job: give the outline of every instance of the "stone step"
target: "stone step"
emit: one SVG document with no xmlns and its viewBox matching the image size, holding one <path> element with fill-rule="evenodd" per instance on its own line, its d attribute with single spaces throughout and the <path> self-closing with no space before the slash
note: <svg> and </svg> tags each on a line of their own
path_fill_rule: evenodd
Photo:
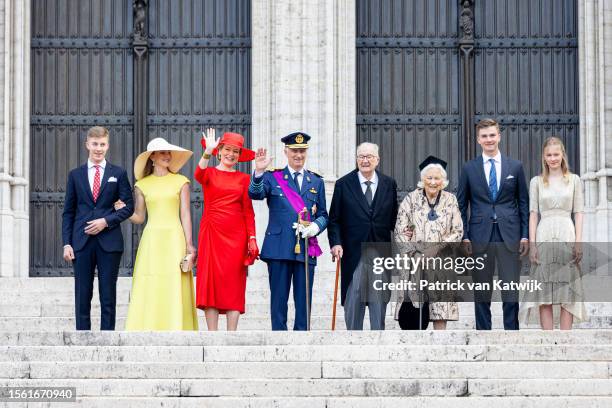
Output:
<svg viewBox="0 0 612 408">
<path fill-rule="evenodd" d="M 74 304 L 74 292 L 63 291 L 61 292 L 33 293 L 24 292 L 20 293 L 15 292 L 3 294 L 0 298 L 0 305 L 28 305 L 45 304 L 60 304 L 67 305 Z M 247 290 L 246 295 L 246 301 L 252 303 L 265 303 L 269 302 L 270 292 L 268 288 L 258 290 Z M 333 291 L 325 291 L 313 289 L 313 302 L 318 302 L 331 304 L 333 300 Z M 116 293 L 117 304 L 129 304 L 129 290 L 121 290 Z M 92 303 L 99 303 L 99 297 L 96 289 L 93 296 Z M 291 291 L 290 298 L 293 296 Z"/>
<path fill-rule="evenodd" d="M 579 396 L 547 397 L 482 397 L 465 395 L 466 398 L 425 397 L 357 397 L 345 398 L 323 397 L 242 397 L 175 397 L 165 398 L 113 397 L 77 398 L 78 404 L 93 408 L 203 408 L 259 408 L 280 407 L 303 408 L 394 408 L 406 406 L 445 408 L 513 408 L 585 408 L 609 408 L 612 404 L 612 397 L 583 397 Z M 10 407 L 21 408 L 20 403 L 12 403 Z"/>
<path fill-rule="evenodd" d="M 0 295 L 3 296 L 7 294 L 18 293 L 31 293 L 42 294 L 62 292 L 63 293 L 73 293 L 74 289 L 74 277 L 57 277 L 55 278 L 0 278 Z M 268 275 L 265 271 L 265 277 L 262 273 L 254 274 L 249 274 L 247 281 L 247 290 L 254 290 L 269 289 Z M 335 282 L 334 276 L 323 275 L 315 274 L 315 279 L 313 283 L 315 290 L 328 290 L 333 291 Z M 119 277 L 117 283 L 117 291 L 129 291 L 132 286 L 132 277 Z M 94 291 L 97 292 L 98 288 L 98 280 L 94 279 Z"/>
<path fill-rule="evenodd" d="M 459 362 L 463 363 L 482 362 L 588 362 L 592 364 L 604 363 L 596 369 L 608 376 L 608 365 L 612 358 L 610 346 L 596 345 L 572 345 L 550 346 L 521 344 L 505 345 L 403 345 L 284 345 L 230 346 L 223 345 L 151 346 L 0 346 L 0 362 L 80 362 L 162 362 L 173 363 L 216 362 L 220 363 L 229 362 L 241 363 L 250 362 L 349 362 L 347 366 L 337 366 L 328 369 L 334 373 L 333 378 L 351 378 L 350 371 L 356 362 L 370 362 L 374 364 L 381 362 Z M 520 347 L 520 351 L 513 354 L 513 350 Z"/>
<path fill-rule="evenodd" d="M 315 346 L 307 348 L 300 346 L 232 346 L 210 346 L 204 348 L 204 361 L 337 361 L 341 362 L 352 361 L 403 361 L 407 362 L 426 361 L 575 361 L 610 361 L 610 355 L 606 356 L 612 349 L 607 346 L 588 346 L 582 345 L 546 346 L 532 345 L 454 346 L 437 345 L 425 346 L 379 346 L 363 345 L 357 350 L 353 350 L 344 346 Z M 512 353 L 515 349 L 521 347 L 521 353 Z"/>
<path fill-rule="evenodd" d="M 470 395 L 486 396 L 520 396 L 524 395 L 535 396 L 569 396 L 573 395 L 586 396 L 603 396 L 607 397 L 612 395 L 612 379 L 529 379 L 525 380 L 519 379 L 475 379 L 469 381 L 469 391 Z"/>
<path fill-rule="evenodd" d="M 57 277 L 55 278 L 0 278 L 0 316 L 5 314 L 2 310 L 15 305 L 24 307 L 24 311 L 38 304 L 51 305 L 65 305 L 69 306 L 74 304 L 74 279 L 70 277 Z M 249 276 L 247 283 L 247 302 L 253 304 L 269 303 L 270 292 L 266 271 L 264 275 Z M 333 296 L 334 278 L 330 276 L 317 276 L 314 281 L 313 302 L 331 303 Z M 129 303 L 129 294 L 133 280 L 129 277 L 118 278 L 117 291 L 117 304 L 125 304 Z M 612 316 L 612 302 L 587 302 L 586 307 L 589 315 L 598 316 Z M 94 280 L 94 304 L 98 303 L 98 297 L 97 280 Z M 471 302 L 464 302 L 462 307 L 470 313 L 474 310 Z M 494 303 L 493 311 L 497 311 L 495 305 L 500 303 Z M 501 311 L 501 305 L 497 310 Z"/>
<path fill-rule="evenodd" d="M 241 379 L 235 382 L 224 379 L 140 379 L 136 380 L 114 379 L 54 379 L 53 387 L 76 387 L 77 395 L 84 397 L 107 396 L 156 397 L 171 396 L 210 397 L 230 396 L 235 397 L 247 396 L 256 397 L 292 397 L 321 396 L 346 397 L 385 396 L 461 396 L 467 392 L 467 380 L 427 379 L 393 380 L 386 379 L 382 380 L 308 379 L 276 379 L 272 382 L 268 379 Z M 9 379 L 0 381 L 0 386 L 25 387 L 48 386 L 49 379 Z"/>
<path fill-rule="evenodd" d="M 74 308 L 74 304 L 20 304 L 0 305 L 0 316 L 9 317 L 73 317 L 75 312 Z M 264 303 L 257 303 L 247 302 L 245 306 L 246 314 L 241 317 L 251 316 L 266 317 L 270 317 L 270 305 L 268 300 Z M 331 303 L 316 302 L 312 304 L 311 312 L 313 316 L 332 316 L 332 307 Z M 128 304 L 124 303 L 122 304 L 117 304 L 116 312 L 118 316 L 127 316 Z M 91 312 L 92 316 L 100 314 L 100 305 L 95 298 L 92 302 Z M 294 303 L 291 299 L 288 303 L 288 315 L 293 315 L 295 311 Z M 338 303 L 336 309 L 337 316 L 343 316 L 344 308 Z M 387 306 L 387 315 L 392 316 L 395 308 L 392 304 Z M 470 308 L 473 309 L 473 306 L 466 304 L 467 309 L 464 313 L 469 313 Z M 199 315 L 204 315 L 203 310 L 197 310 Z M 460 311 L 464 311 L 463 307 L 460 306 Z M 368 315 L 368 311 L 366 307 L 366 316 Z"/>
<path fill-rule="evenodd" d="M 70 303 L 14 304 L 0 304 L 0 317 L 73 317 L 75 312 L 71 298 Z M 260 303 L 248 301 L 245 306 L 246 313 L 240 318 L 244 320 L 252 317 L 269 318 L 270 314 L 270 308 L 269 299 Z M 609 304 L 599 303 L 587 303 L 586 307 L 590 317 L 597 319 L 603 323 L 612 315 L 612 309 L 608 313 L 608 308 L 603 306 Z M 312 316 L 327 317 L 331 322 L 332 308 L 331 303 L 318 301 L 312 303 Z M 474 311 L 473 303 L 459 303 L 459 314 L 461 322 L 473 317 Z M 493 304 L 491 312 L 494 321 L 501 320 L 503 315 L 501 305 Z M 127 317 L 128 302 L 117 304 L 116 312 L 118 317 Z M 92 301 L 91 316 L 100 316 L 100 305 L 96 296 Z M 337 319 L 344 320 L 344 308 L 338 303 L 336 309 Z M 293 316 L 295 312 L 294 304 L 291 299 L 288 303 L 288 316 Z M 386 316 L 394 316 L 395 304 L 391 303 L 387 307 Z M 204 311 L 197 309 L 197 314 L 204 317 Z M 365 321 L 370 318 L 366 307 Z"/>
<path fill-rule="evenodd" d="M 132 332 L 110 331 L 57 331 L 0 332 L 0 345 L 11 346 L 272 346 L 356 346 L 371 345 L 391 346 L 408 345 L 413 346 L 440 345 L 463 345 L 511 347 L 524 345 L 539 346 L 541 351 L 548 347 L 552 350 L 566 346 L 577 347 L 598 347 L 587 349 L 593 352 L 609 353 L 608 357 L 612 358 L 612 330 L 604 330 L 542 331 L 538 330 L 504 331 L 499 330 L 485 331 L 460 330 L 434 331 L 319 331 L 303 332 L 262 330 L 258 331 L 215 332 L 205 331 L 179 332 Z"/>
<path fill-rule="evenodd" d="M 65 379 L 166 379 L 187 378 L 198 379 L 230 378 L 234 379 L 257 378 L 279 379 L 284 378 L 302 379 L 311 378 L 321 378 L 322 362 L 298 362 L 284 363 L 280 362 L 238 363 L 231 362 L 213 363 L 178 362 L 174 361 L 164 362 L 137 362 L 117 361 L 103 362 L 79 361 L 45 362 L 0 362 L 0 378 Z M 151 360 L 156 359 L 153 354 Z"/>
<path fill-rule="evenodd" d="M 56 379 L 52 385 L 56 387 L 76 387 L 77 395 L 84 397 L 111 396 L 152 397 L 162 397 L 166 396 L 213 397 L 227 396 L 236 397 L 248 396 L 253 397 L 385 397 L 444 396 L 448 397 L 485 396 L 497 397 L 510 396 L 586 396 L 609 397 L 612 393 L 612 379 L 528 379 L 524 380 L 508 379 L 400 379 L 276 379 L 272 382 L 268 379 L 240 379 L 237 383 L 226 379 L 140 379 L 136 380 L 114 379 Z M 0 386 L 23 387 L 48 386 L 49 379 L 2 379 Z"/>
<path fill-rule="evenodd" d="M 410 363 L 378 361 L 372 362 L 225 362 L 133 362 L 123 361 L 119 362 L 63 361 L 59 365 L 57 360 L 52 362 L 31 361 L 27 362 L 0 362 L 0 378 L 51 379 L 209 379 L 264 379 L 315 379 L 319 378 L 342 379 L 433 379 L 437 378 L 452 379 L 566 379 L 609 379 L 610 362 L 473 362 L 469 361 L 457 362 L 414 362 Z M 150 359 L 156 359 L 154 353 Z"/>
<path fill-rule="evenodd" d="M 74 288 L 74 277 L 42 277 L 24 278 L 0 277 L 0 294 L 9 293 L 16 291 L 44 292 L 51 291 L 72 291 Z M 268 271 L 264 268 L 250 268 L 247 279 L 247 284 L 263 281 L 268 286 Z M 315 284 L 319 281 L 324 282 L 332 288 L 335 282 L 335 271 L 325 270 L 321 270 L 317 267 L 315 275 Z M 117 281 L 117 289 L 130 289 L 132 285 L 132 277 L 119 277 Z M 97 277 L 94 280 L 94 287 L 97 287 L 98 282 Z M 196 278 L 194 275 L 194 282 Z"/>
<path fill-rule="evenodd" d="M 73 317 L 0 317 L 0 331 L 35 331 L 74 330 L 76 326 Z M 239 330 L 266 330 L 271 329 L 269 314 L 256 316 L 245 314 L 240 317 L 238 326 Z M 574 329 L 595 329 L 608 328 L 612 326 L 612 317 L 603 317 L 593 316 L 589 321 L 574 325 Z M 454 330 L 475 329 L 474 316 L 466 316 L 457 321 L 448 322 L 447 329 Z M 313 316 L 311 318 L 311 330 L 331 330 L 331 316 Z M 385 321 L 385 330 L 400 330 L 399 324 L 392 316 L 387 315 Z M 346 326 L 342 314 L 336 317 L 336 330 L 345 330 Z M 97 331 L 100 326 L 100 318 L 96 314 L 92 314 L 92 329 Z M 124 330 L 126 317 L 117 317 L 116 322 L 116 330 Z M 493 319 L 492 325 L 494 329 L 503 329 L 503 323 L 501 317 Z M 200 330 L 206 330 L 206 320 L 200 313 L 198 317 Z M 225 316 L 220 316 L 219 327 L 223 331 L 226 326 Z M 288 314 L 288 328 L 293 329 L 293 314 Z M 524 325 L 520 327 L 525 330 L 532 329 L 539 329 L 538 325 Z M 369 330 L 369 321 L 366 317 L 364 321 L 364 330 Z M 429 329 L 433 328 L 430 323 Z"/>
</svg>

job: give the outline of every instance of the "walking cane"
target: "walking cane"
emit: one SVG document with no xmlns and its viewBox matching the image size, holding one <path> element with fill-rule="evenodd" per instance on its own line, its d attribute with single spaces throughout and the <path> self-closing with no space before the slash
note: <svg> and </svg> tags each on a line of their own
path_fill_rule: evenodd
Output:
<svg viewBox="0 0 612 408">
<path fill-rule="evenodd" d="M 420 283 L 422 280 L 422 266 L 419 270 L 419 305 L 420 303 L 419 312 L 419 331 L 424 330 L 422 329 L 423 311 L 423 306 L 424 308 L 423 299 L 423 293 L 421 289 L 420 291 Z"/>
<path fill-rule="evenodd" d="M 307 331 L 310 331 L 311 312 L 310 307 L 310 289 L 309 280 L 310 282 L 309 273 L 309 269 L 308 246 L 308 238 L 304 238 L 304 253 L 305 275 L 305 280 L 306 286 L 305 290 L 306 296 L 307 323 Z M 305 219 L 305 214 L 306 216 L 308 210 L 305 207 L 300 213 L 300 222 L 305 226 L 307 226 L 311 223 Z M 304 218 L 301 217 L 304 216 Z"/>
<path fill-rule="evenodd" d="M 334 293 L 333 306 L 332 323 L 331 330 L 333 331 L 335 330 L 336 316 L 337 296 L 338 292 L 338 288 L 340 269 L 340 259 L 338 256 L 336 259 L 336 269 L 335 284 Z"/>
</svg>

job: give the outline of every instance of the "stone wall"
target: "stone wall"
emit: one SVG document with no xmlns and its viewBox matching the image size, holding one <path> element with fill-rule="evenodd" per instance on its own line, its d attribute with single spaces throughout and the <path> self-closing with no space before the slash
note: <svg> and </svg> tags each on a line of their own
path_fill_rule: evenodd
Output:
<svg viewBox="0 0 612 408">
<path fill-rule="evenodd" d="M 581 157 L 580 174 L 584 182 L 586 201 L 584 241 L 609 242 L 612 238 L 612 138 L 610 134 L 612 127 L 612 77 L 606 74 L 612 67 L 612 2 L 605 0 L 579 0 L 579 72 L 580 82 L 579 87 L 580 109 L 580 141 Z"/>
<path fill-rule="evenodd" d="M 252 143 L 254 148 L 265 147 L 274 158 L 273 166 L 279 167 L 285 166 L 286 161 L 279 138 L 294 131 L 302 131 L 312 136 L 306 166 L 325 177 L 328 207 L 335 180 L 354 167 L 356 138 L 355 113 L 356 109 L 355 64 L 355 0 L 317 0 L 306 2 L 290 2 L 278 0 L 253 0 L 252 11 Z M 267 222 L 267 207 L 261 202 L 255 204 L 258 238 L 262 242 Z M 325 254 L 319 267 L 333 268 L 328 251 L 327 235 L 323 233 L 320 242 Z"/>
<path fill-rule="evenodd" d="M 0 122 L 0 276 L 27 276 L 29 260 L 29 218 L 28 214 L 29 202 L 28 182 L 29 172 L 29 118 L 30 95 L 29 91 L 30 75 L 30 0 L 0 0 L 0 105 L 2 113 Z"/>
</svg>

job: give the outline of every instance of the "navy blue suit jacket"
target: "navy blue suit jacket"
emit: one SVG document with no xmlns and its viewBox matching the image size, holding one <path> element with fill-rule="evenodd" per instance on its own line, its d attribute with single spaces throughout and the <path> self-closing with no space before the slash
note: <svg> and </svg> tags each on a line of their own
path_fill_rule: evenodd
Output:
<svg viewBox="0 0 612 408">
<path fill-rule="evenodd" d="M 304 240 L 301 240 L 301 251 L 299 255 L 294 252 L 296 241 L 295 231 L 292 227 L 297 220 L 297 214 L 285 196 L 271 171 L 266 171 L 262 177 L 256 178 L 252 175 L 249 190 L 249 196 L 256 201 L 266 198 L 269 209 L 269 220 L 260 256 L 261 260 L 287 260 L 304 262 Z M 302 177 L 302 185 L 299 192 L 311 216 L 311 220 L 319 226 L 319 234 L 326 229 L 328 221 L 328 214 L 326 208 L 324 181 L 319 175 L 306 170 L 306 174 Z M 298 188 L 295 184 L 286 166 L 282 171 L 288 182 L 289 187 L 298 193 Z M 316 264 L 316 257 L 309 257 L 309 264 Z M 316 203 L 316 211 L 313 215 L 312 208 Z"/>
<path fill-rule="evenodd" d="M 134 206 L 131 188 L 126 172 L 123 168 L 111 164 L 107 161 L 97 200 L 94 204 L 92 192 L 88 180 L 88 169 L 86 164 L 72 170 L 68 176 L 63 214 L 62 231 L 63 245 L 71 245 L 74 251 L 78 251 L 84 247 L 90 237 L 84 231 L 87 221 L 102 218 L 106 220 L 108 227 L 96 235 L 103 250 L 109 252 L 122 252 L 124 248 L 123 236 L 121 232 L 120 223 L 130 217 L 134 211 Z M 114 210 L 114 204 L 119 198 L 127 205 L 118 211 Z M 108 180 L 112 177 L 112 182 Z"/>
<path fill-rule="evenodd" d="M 522 162 L 501 155 L 501 177 L 495 202 L 491 198 L 485 174 L 482 155 L 464 164 L 460 177 L 457 193 L 457 198 L 461 213 L 464 227 L 464 239 L 468 239 L 475 243 L 489 243 L 493 226 L 493 214 L 496 214 L 501 236 L 510 250 L 517 250 L 521 238 L 528 238 L 529 198 Z"/>
</svg>

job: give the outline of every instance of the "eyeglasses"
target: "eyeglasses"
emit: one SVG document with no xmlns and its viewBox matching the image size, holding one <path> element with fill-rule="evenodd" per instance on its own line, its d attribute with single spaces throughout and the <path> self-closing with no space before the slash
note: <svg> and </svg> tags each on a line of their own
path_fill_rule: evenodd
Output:
<svg viewBox="0 0 612 408">
<path fill-rule="evenodd" d="M 366 160 L 371 161 L 377 158 L 377 156 L 371 155 L 358 155 L 357 158 L 359 161 L 363 161 Z"/>
</svg>

